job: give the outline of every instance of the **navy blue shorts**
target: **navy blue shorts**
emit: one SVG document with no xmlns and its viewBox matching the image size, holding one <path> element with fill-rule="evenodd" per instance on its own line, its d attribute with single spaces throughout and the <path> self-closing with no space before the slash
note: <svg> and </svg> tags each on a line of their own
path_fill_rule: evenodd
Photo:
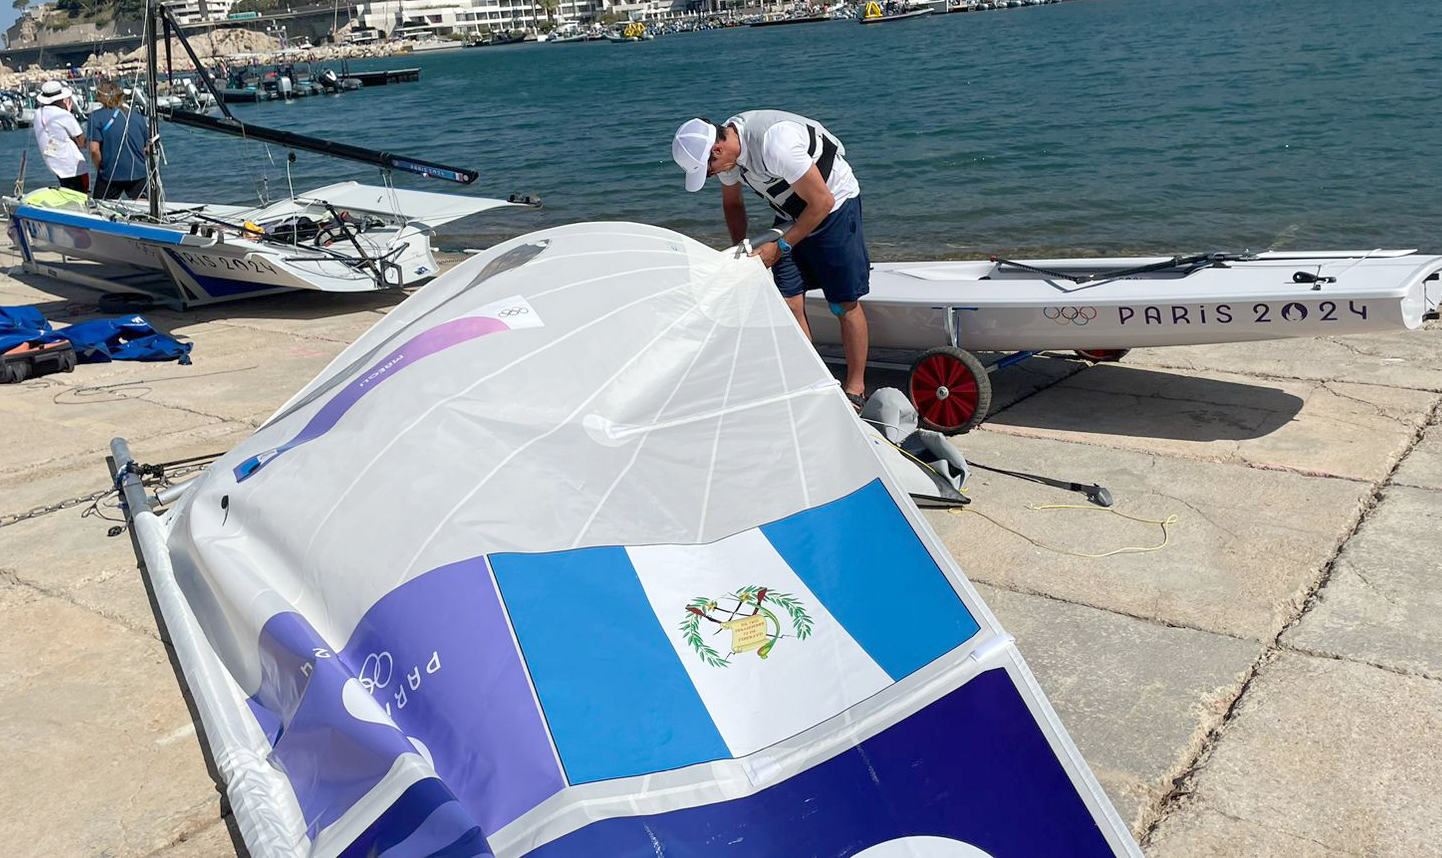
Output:
<svg viewBox="0 0 1442 858">
<path fill-rule="evenodd" d="M 853 302 L 869 292 L 870 261 L 863 234 L 861 200 L 854 196 L 828 216 L 815 231 L 794 246 L 789 257 L 783 256 L 772 268 L 774 281 L 783 297 L 792 297 L 814 289 L 822 290 L 828 302 L 842 304 Z"/>
</svg>

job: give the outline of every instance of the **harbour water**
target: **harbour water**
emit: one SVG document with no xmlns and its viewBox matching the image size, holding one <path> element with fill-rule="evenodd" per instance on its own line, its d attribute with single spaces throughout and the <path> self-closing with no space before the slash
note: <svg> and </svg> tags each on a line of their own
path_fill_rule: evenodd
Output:
<svg viewBox="0 0 1442 858">
<path fill-rule="evenodd" d="M 480 169 L 481 178 L 467 194 L 535 194 L 546 202 L 542 210 L 467 219 L 442 231 L 437 244 L 451 249 L 479 245 L 535 228 L 580 220 L 625 219 L 665 225 L 718 245 L 725 243 L 716 184 L 687 195 L 668 152 L 672 130 L 694 114 L 718 119 L 756 106 L 789 109 L 818 118 L 842 139 L 862 185 L 872 254 L 879 259 L 963 257 L 984 254 L 1066 255 L 1386 246 L 1442 250 L 1439 149 L 1442 144 L 1442 15 L 1418 0 L 1079 0 L 1066 3 L 861 27 L 850 21 L 672 35 L 641 43 L 526 44 L 369 61 L 354 68 L 422 66 L 422 83 L 232 109 L 247 121 Z M 272 196 L 286 194 L 287 166 L 282 149 L 165 126 L 167 192 L 173 200 L 253 201 L 262 177 Z M 341 179 L 378 180 L 372 169 L 300 152 L 288 178 L 298 190 Z M 23 147 L 30 147 L 30 186 L 48 179 L 27 131 L 0 135 L 0 175 L 12 177 Z M 453 191 L 434 182 L 397 178 L 402 186 Z M 754 223 L 765 222 L 759 201 L 750 200 Z"/>
</svg>

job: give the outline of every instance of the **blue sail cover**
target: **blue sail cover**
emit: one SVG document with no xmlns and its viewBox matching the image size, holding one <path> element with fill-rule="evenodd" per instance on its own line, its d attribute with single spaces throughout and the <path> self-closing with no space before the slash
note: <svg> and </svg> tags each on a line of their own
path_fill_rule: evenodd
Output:
<svg viewBox="0 0 1442 858">
<path fill-rule="evenodd" d="M 758 261 L 708 249 L 669 230 L 620 223 L 573 225 L 514 239 L 468 261 L 409 299 L 350 347 L 250 438 L 207 471 L 158 525 L 157 592 L 177 639 L 240 824 L 252 853 L 377 856 L 862 856 L 872 858 L 1139 854 L 1006 635 L 876 455 L 835 381 L 817 358 Z"/>
</svg>

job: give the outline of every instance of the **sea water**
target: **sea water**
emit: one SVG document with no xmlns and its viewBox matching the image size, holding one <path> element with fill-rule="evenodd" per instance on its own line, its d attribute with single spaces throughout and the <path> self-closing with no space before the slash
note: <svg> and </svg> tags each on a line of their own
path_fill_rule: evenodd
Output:
<svg viewBox="0 0 1442 858">
<path fill-rule="evenodd" d="M 876 259 L 1160 253 L 1209 250 L 1410 247 L 1442 251 L 1442 18 L 1433 0 L 1075 0 L 1054 5 L 941 16 L 866 28 L 852 21 L 668 35 L 643 43 L 523 44 L 357 62 L 353 68 L 422 67 L 422 82 L 231 109 L 245 121 L 478 169 L 481 178 L 469 188 L 398 175 L 399 186 L 493 196 L 524 192 L 544 199 L 543 209 L 485 214 L 443 228 L 437 244 L 451 249 L 483 245 L 533 229 L 576 221 L 618 219 L 661 224 L 719 246 L 726 244 L 717 184 L 688 195 L 669 153 L 675 126 L 697 114 L 719 120 L 748 108 L 781 108 L 817 118 L 842 140 L 863 189 L 869 245 Z M 292 165 L 281 148 L 165 125 L 166 187 L 171 200 L 241 202 L 341 180 L 380 181 L 376 169 L 301 152 Z M 0 184 L 8 184 L 24 147 L 30 148 L 29 185 L 48 179 L 28 131 L 0 134 Z M 759 200 L 747 197 L 755 228 L 770 225 Z"/>
</svg>

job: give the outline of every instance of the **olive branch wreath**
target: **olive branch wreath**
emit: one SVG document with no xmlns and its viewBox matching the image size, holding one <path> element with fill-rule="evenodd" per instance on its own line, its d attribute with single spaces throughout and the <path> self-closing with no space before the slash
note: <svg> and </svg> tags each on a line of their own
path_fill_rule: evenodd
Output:
<svg viewBox="0 0 1442 858">
<path fill-rule="evenodd" d="M 708 666 L 725 667 L 730 665 L 729 656 L 722 656 L 702 638 L 700 631 L 700 621 L 705 612 L 716 607 L 716 601 L 708 597 L 695 597 L 688 603 L 686 616 L 678 626 L 684 640 Z M 787 612 L 798 640 L 803 640 L 809 637 L 813 629 L 813 620 L 799 600 L 792 594 L 766 589 L 765 600 L 778 606 Z M 764 588 L 752 584 L 727 595 L 740 601 L 746 597 L 753 597 Z"/>
</svg>

